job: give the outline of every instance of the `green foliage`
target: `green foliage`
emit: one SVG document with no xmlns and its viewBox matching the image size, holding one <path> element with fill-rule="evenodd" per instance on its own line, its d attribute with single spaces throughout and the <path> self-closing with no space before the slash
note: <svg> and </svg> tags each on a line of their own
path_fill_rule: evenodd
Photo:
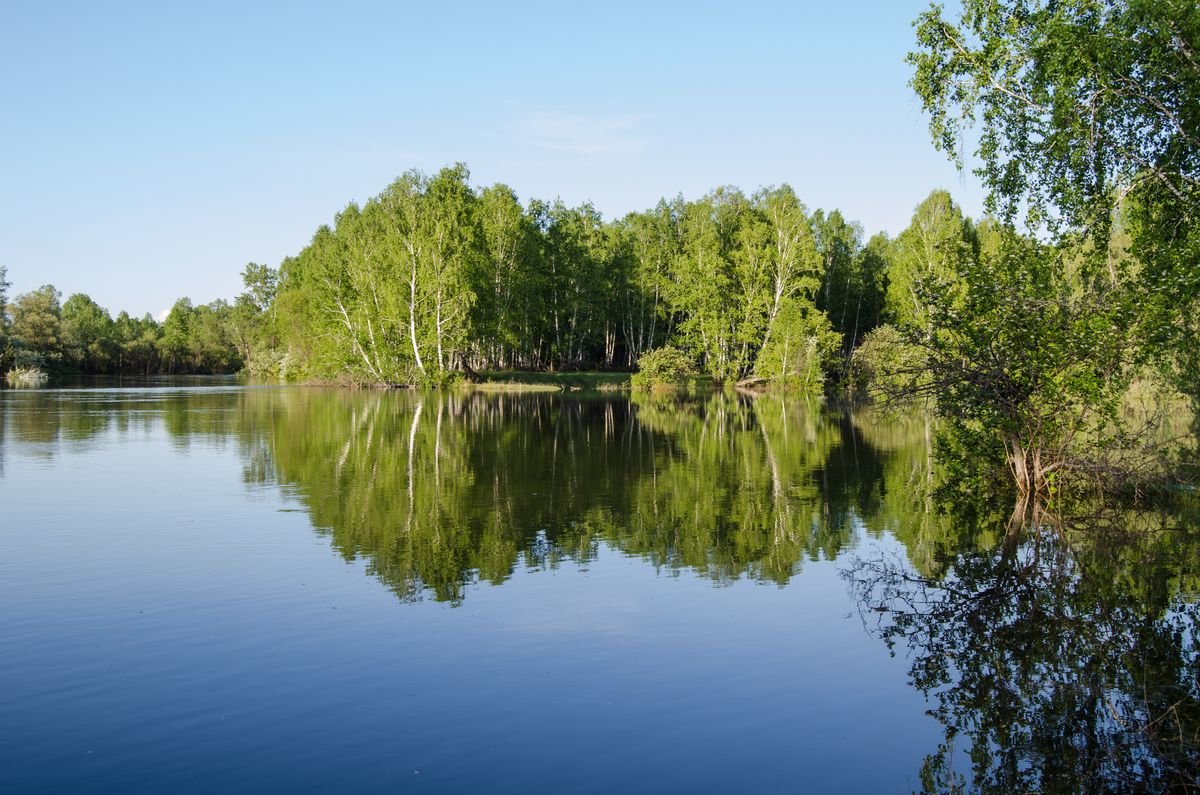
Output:
<svg viewBox="0 0 1200 795">
<path fill-rule="evenodd" d="M 59 305 L 59 292 L 50 285 L 18 298 L 11 307 L 13 320 L 9 334 L 10 350 L 6 357 L 13 367 L 42 369 L 49 373 L 122 374 L 145 375 L 156 373 L 230 373 L 241 368 L 243 356 L 234 342 L 234 308 L 220 300 L 198 307 L 185 298 L 177 302 L 161 327 L 150 315 L 137 319 L 122 311 L 115 320 L 86 294 L 75 294 Z"/>
<path fill-rule="evenodd" d="M 811 393 L 819 393 L 824 383 L 825 373 L 831 371 L 836 364 L 843 337 L 835 330 L 827 315 L 817 310 L 809 301 L 786 298 L 776 316 L 771 337 L 765 343 L 755 367 L 755 374 L 770 379 L 773 383 Z"/>
<path fill-rule="evenodd" d="M 308 248 L 281 264 L 279 288 L 271 308 L 273 333 L 299 377 L 379 383 L 440 383 L 460 371 L 503 368 L 565 370 L 630 368 L 645 353 L 668 343 L 696 351 L 703 371 L 720 381 L 748 376 L 764 354 L 781 363 L 766 369 L 793 376 L 803 369 L 806 384 L 821 381 L 813 368 L 833 366 L 822 335 L 813 362 L 782 364 L 782 347 L 790 358 L 799 326 L 809 332 L 825 265 L 815 243 L 812 218 L 790 187 L 766 188 L 749 197 L 734 188 L 721 188 L 696 201 L 661 201 L 654 209 L 607 224 L 593 206 L 530 201 L 524 209 L 507 186 L 472 189 L 460 164 L 431 177 L 409 172 L 360 208 L 352 204 L 329 226 L 319 228 Z M 878 321 L 883 278 L 880 258 L 861 256 L 858 232 L 834 214 L 851 233 L 839 252 L 852 263 L 849 292 L 840 292 L 849 338 Z M 253 317 L 248 310 L 236 323 L 244 359 L 257 362 Z M 788 338 L 773 345 L 779 332 Z"/>
<path fill-rule="evenodd" d="M 107 372 L 114 356 L 114 323 L 107 310 L 100 307 L 88 295 L 74 294 L 64 302 L 61 312 L 61 323 L 64 357 L 71 366 L 84 372 Z"/>
<path fill-rule="evenodd" d="M 856 395 L 875 401 L 903 400 L 906 396 L 913 396 L 927 374 L 926 356 L 920 347 L 911 343 L 894 325 L 886 324 L 878 327 L 867 334 L 853 355 L 851 365 L 851 387 Z"/>
<path fill-rule="evenodd" d="M 967 0 L 956 23 L 936 5 L 917 19 L 918 51 L 908 57 L 915 70 L 912 83 L 929 114 L 934 143 L 960 161 L 965 129 L 979 123 L 978 171 L 1000 220 L 989 243 L 980 236 L 973 256 L 955 256 L 947 263 L 970 284 L 965 289 L 948 274 L 939 285 L 912 282 L 916 307 L 924 303 L 944 317 L 896 315 L 902 326 L 922 326 L 937 374 L 929 383 L 967 432 L 1002 438 L 1018 480 L 1039 488 L 1094 422 L 1111 421 L 1115 404 L 1139 362 L 1158 362 L 1185 388 L 1200 394 L 1194 339 L 1200 308 L 1200 279 L 1196 267 L 1200 194 L 1200 6 L 1186 0 L 1080 0 L 1064 3 Z M 1110 453 L 1124 437 L 1118 432 L 1086 445 L 1092 456 Z M 1028 225 L 1040 243 L 1020 237 L 1010 227 L 1022 207 Z M 959 304 L 936 293 L 949 287 Z"/>
<path fill-rule="evenodd" d="M 139 319 L 133 318 L 126 312 L 122 311 L 113 323 L 113 343 L 116 350 L 112 372 L 145 375 L 159 371 L 161 360 L 159 324 L 148 314 Z"/>
<path fill-rule="evenodd" d="M 51 285 L 46 285 L 38 290 L 18 296 L 11 308 L 12 323 L 11 333 L 18 350 L 26 350 L 37 354 L 41 362 L 49 369 L 58 368 L 62 358 L 62 341 L 60 293 Z"/>
<path fill-rule="evenodd" d="M 483 240 L 475 210 L 478 198 L 467 184 L 468 172 L 460 163 L 430 178 L 418 172 L 408 172 L 364 206 L 349 205 L 335 220 L 334 227 L 321 226 L 309 247 L 283 264 L 278 301 L 287 314 L 278 321 L 291 358 L 301 359 L 309 377 L 380 383 L 442 382 L 464 351 L 471 334 L 471 308 L 475 302 L 475 281 L 484 257 Z"/>
<path fill-rule="evenodd" d="M 999 451 L 1010 466 L 1022 492 L 1044 490 L 1055 470 L 1089 471 L 1099 464 L 1098 432 L 1119 422 L 1117 410 L 1137 362 L 1135 341 L 1127 334 L 1129 307 L 1106 284 L 1082 282 L 1077 264 L 1081 252 L 1079 246 L 1050 246 L 1017 234 L 1014 230 L 991 223 L 981 225 L 983 244 L 957 257 L 952 272 L 926 271 L 909 281 L 910 306 L 920 307 L 895 326 L 876 329 L 855 355 L 855 385 L 868 395 L 893 400 L 922 399 L 952 421 L 946 428 L 958 435 L 957 445 L 984 456 Z"/>
<path fill-rule="evenodd" d="M 1195 58 L 1200 35 L 1200 7 L 1188 0 L 1074 0 L 1070 2 L 1024 2 L 1017 0 L 966 0 L 957 22 L 947 19 L 938 5 L 921 15 L 916 22 L 918 50 L 907 59 L 916 68 L 912 83 L 930 116 L 930 129 L 936 146 L 959 157 L 965 129 L 981 122 L 979 174 L 990 189 L 992 206 L 1006 219 L 1012 219 L 1023 203 L 1033 221 L 1087 228 L 1106 235 L 1112 206 L 1127 189 L 1156 205 L 1171 196 L 1195 210 L 1198 157 L 1196 132 L 1200 127 L 1200 69 Z"/>
<path fill-rule="evenodd" d="M 734 188 L 721 188 L 698 201 L 679 206 L 681 250 L 676 260 L 668 300 L 678 308 L 680 340 L 702 354 L 705 371 L 719 381 L 737 380 L 751 373 L 759 356 L 769 344 L 781 311 L 789 301 L 811 305 L 821 283 L 823 264 L 814 241 L 812 227 L 806 209 L 789 186 L 762 189 L 749 199 Z"/>
<path fill-rule="evenodd" d="M 644 353 L 638 360 L 638 372 L 633 376 L 632 385 L 637 389 L 647 389 L 657 387 L 677 387 L 685 384 L 696 371 L 692 357 L 680 350 L 671 346 L 665 346 Z"/>
<path fill-rule="evenodd" d="M 883 311 L 883 298 L 886 286 L 884 274 L 888 267 L 890 254 L 888 237 L 883 233 L 878 234 L 864 247 L 862 243 L 862 229 L 857 223 L 847 223 L 837 210 L 827 213 L 819 209 L 811 216 L 817 248 L 824 265 L 822 284 L 816 298 L 816 306 L 826 313 L 840 337 L 841 357 L 845 363 L 863 336 L 878 325 Z"/>
<path fill-rule="evenodd" d="M 628 361 L 637 361 L 643 353 L 654 348 L 669 335 L 672 316 L 672 309 L 666 298 L 670 290 L 671 268 L 679 253 L 680 240 L 673 206 L 661 199 L 653 210 L 643 213 L 632 213 L 614 227 L 618 254 L 624 258 L 625 282 L 621 291 L 619 313 Z"/>
<path fill-rule="evenodd" d="M 484 253 L 476 276 L 476 300 L 472 307 L 472 325 L 478 332 L 480 352 L 489 368 L 511 366 L 528 354 L 526 341 L 532 338 L 540 315 L 538 281 L 541 277 L 539 238 L 533 217 L 523 210 L 515 193 L 505 185 L 498 185 L 481 190 L 477 208 Z"/>
<path fill-rule="evenodd" d="M 251 262 L 247 264 L 242 273 L 243 284 L 247 290 L 244 294 L 259 311 L 265 312 L 271 307 L 277 292 L 279 275 L 277 270 L 269 267 Z"/>
<path fill-rule="evenodd" d="M 916 208 L 909 227 L 900 234 L 893 245 L 888 271 L 886 306 L 888 317 L 897 327 L 909 327 L 929 335 L 936 320 L 929 316 L 934 309 L 927 304 L 926 296 L 934 296 L 940 299 L 953 295 L 963 288 L 962 268 L 973 257 L 976 250 L 974 227 L 952 200 L 947 191 L 934 191 Z"/>
</svg>

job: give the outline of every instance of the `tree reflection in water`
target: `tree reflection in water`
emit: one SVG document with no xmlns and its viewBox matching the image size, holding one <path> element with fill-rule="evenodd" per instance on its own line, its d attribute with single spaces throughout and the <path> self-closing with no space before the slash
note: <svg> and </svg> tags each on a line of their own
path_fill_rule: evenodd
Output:
<svg viewBox="0 0 1200 795">
<path fill-rule="evenodd" d="M 552 567 L 565 558 L 587 565 L 602 544 L 669 570 L 689 569 L 720 583 L 744 577 L 785 584 L 807 558 L 832 558 L 854 541 L 853 506 L 846 506 L 847 482 L 857 475 L 834 455 L 855 432 L 848 422 L 829 422 L 817 405 L 771 398 L 750 399 L 719 394 L 700 399 L 640 401 L 568 398 L 553 395 L 417 394 L 296 391 L 279 396 L 245 395 L 241 426 L 265 439 L 264 454 L 248 457 L 247 480 L 282 484 L 305 505 L 316 528 L 331 535 L 335 548 L 348 558 L 360 558 L 404 600 L 432 597 L 458 604 L 473 581 L 503 582 L 517 566 Z M 861 462 L 877 456 L 865 442 L 850 440 Z"/>
<path fill-rule="evenodd" d="M 927 758 L 921 772 L 923 787 L 930 792 L 1142 792 L 1195 791 L 1200 767 L 1200 718 L 1198 572 L 1197 518 L 1186 510 L 1089 514 L 1088 521 L 1044 523 L 1013 534 L 990 550 L 960 552 L 943 578 L 923 576 L 901 561 L 882 557 L 856 561 L 846 574 L 868 627 L 893 650 L 909 654 L 911 683 L 932 702 L 930 713 L 945 726 L 945 742 Z M 969 760 L 969 772 L 955 769 L 955 759 Z"/>
<path fill-rule="evenodd" d="M 968 497 L 948 506 L 939 484 L 952 479 L 934 462 L 932 425 L 924 416 L 889 421 L 828 411 L 814 404 L 769 396 L 645 399 L 284 389 L 8 395 L 0 404 L 0 452 L 47 458 L 105 434 L 144 437 L 161 425 L 180 453 L 196 447 L 237 449 L 247 484 L 281 489 L 299 503 L 341 556 L 359 561 L 403 600 L 432 598 L 458 605 L 477 582 L 502 583 L 520 566 L 551 569 L 566 559 L 586 566 L 603 547 L 639 557 L 666 572 L 691 571 L 720 585 L 740 578 L 784 585 L 810 560 L 838 558 L 867 536 L 895 538 L 904 557 L 852 561 L 845 572 L 869 628 L 894 650 L 911 656 L 911 683 L 931 701 L 931 712 L 945 727 L 945 743 L 925 760 L 921 778 L 927 791 L 1159 791 L 1195 789 L 1200 762 L 1199 650 L 1200 510 L 1196 502 L 1135 510 L 1072 510 L 1075 520 L 1051 517 L 1014 533 L 1005 511 L 978 499 L 982 489 L 961 487 Z"/>
</svg>

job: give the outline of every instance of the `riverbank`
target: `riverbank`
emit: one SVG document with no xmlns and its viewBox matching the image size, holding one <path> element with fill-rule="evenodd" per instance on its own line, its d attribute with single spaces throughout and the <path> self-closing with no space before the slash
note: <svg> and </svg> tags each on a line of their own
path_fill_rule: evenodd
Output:
<svg viewBox="0 0 1200 795">
<path fill-rule="evenodd" d="M 481 381 L 466 384 L 467 389 L 496 392 L 583 391 L 616 392 L 630 390 L 632 373 L 622 372 L 545 372 L 523 371 L 487 371 L 479 373 Z"/>
</svg>

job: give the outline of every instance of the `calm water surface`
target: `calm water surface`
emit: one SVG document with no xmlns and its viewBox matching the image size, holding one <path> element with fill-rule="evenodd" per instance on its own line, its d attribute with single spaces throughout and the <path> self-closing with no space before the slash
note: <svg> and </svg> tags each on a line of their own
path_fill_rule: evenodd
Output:
<svg viewBox="0 0 1200 795">
<path fill-rule="evenodd" d="M 930 425 L 921 419 L 883 423 L 771 397 L 670 401 L 559 395 L 449 395 L 228 386 L 0 391 L 0 791 L 208 792 L 236 789 L 284 791 L 720 791 L 906 792 L 958 781 L 1002 789 L 1024 782 L 1118 781 L 1139 763 L 1159 765 L 1147 775 L 1193 770 L 1187 751 L 1158 752 L 1115 719 L 1095 721 L 1104 703 L 1154 713 L 1158 697 L 1195 710 L 1196 522 L 1187 510 L 1138 512 L 1153 532 L 1105 545 L 1009 538 L 997 521 L 951 519 L 931 502 Z"/>
</svg>

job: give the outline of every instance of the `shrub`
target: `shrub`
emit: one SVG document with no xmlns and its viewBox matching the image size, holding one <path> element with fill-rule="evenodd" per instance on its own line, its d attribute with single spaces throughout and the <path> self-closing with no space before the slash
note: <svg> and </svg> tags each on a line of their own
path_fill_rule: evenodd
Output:
<svg viewBox="0 0 1200 795">
<path fill-rule="evenodd" d="M 644 389 L 667 386 L 675 387 L 684 385 L 696 372 L 694 363 L 689 355 L 671 346 L 665 346 L 646 352 L 638 361 L 638 371 L 631 379 L 634 389 Z"/>
<path fill-rule="evenodd" d="M 853 354 L 851 362 L 851 389 L 857 395 L 875 400 L 890 399 L 894 401 L 913 390 L 925 376 L 926 358 L 923 351 L 905 340 L 899 330 L 890 325 L 883 325 L 868 333 Z"/>
</svg>

